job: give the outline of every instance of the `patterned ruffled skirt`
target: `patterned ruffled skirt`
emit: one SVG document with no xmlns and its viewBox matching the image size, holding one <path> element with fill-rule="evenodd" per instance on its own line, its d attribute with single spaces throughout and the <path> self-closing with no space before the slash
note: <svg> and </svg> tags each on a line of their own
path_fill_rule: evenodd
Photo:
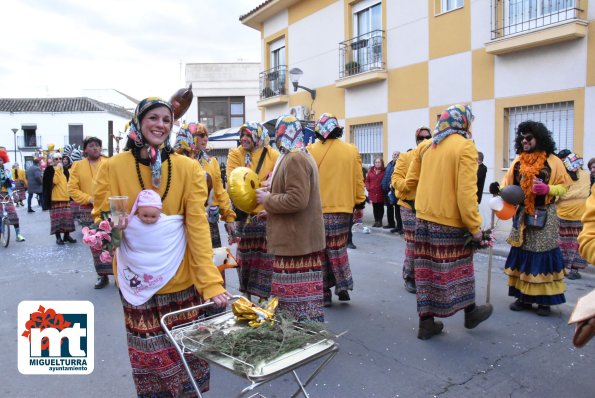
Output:
<svg viewBox="0 0 595 398">
<path fill-rule="evenodd" d="M 534 303 L 547 306 L 565 303 L 564 263 L 558 241 L 559 237 L 559 222 L 554 205 L 548 205 L 547 210 L 547 218 L 545 226 L 541 229 L 533 228 L 524 228 L 523 243 L 521 247 L 512 247 L 506 261 L 504 271 L 508 276 L 509 296 L 513 296 L 525 303 Z"/>
</svg>

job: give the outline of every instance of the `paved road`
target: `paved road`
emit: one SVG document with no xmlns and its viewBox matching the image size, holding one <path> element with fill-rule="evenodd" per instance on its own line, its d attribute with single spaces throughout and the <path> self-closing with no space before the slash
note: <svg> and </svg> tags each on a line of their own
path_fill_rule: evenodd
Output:
<svg viewBox="0 0 595 398">
<path fill-rule="evenodd" d="M 593 397 L 593 370 L 595 366 L 595 342 L 580 350 L 570 345 L 573 329 L 566 323 L 577 298 L 595 288 L 595 272 L 589 270 L 580 281 L 568 281 L 567 303 L 556 308 L 549 318 L 538 317 L 535 313 L 514 313 L 507 308 L 512 299 L 507 297 L 506 279 L 502 273 L 503 258 L 496 256 L 492 273 L 492 299 L 495 309 L 493 317 L 472 331 L 463 328 L 463 313 L 445 320 L 445 333 L 426 342 L 416 339 L 417 319 L 414 296 L 406 292 L 402 286 L 401 271 L 404 243 L 401 237 L 374 229 L 371 234 L 356 233 L 355 242 L 358 248 L 349 252 L 355 283 L 352 301 L 346 304 L 335 303 L 326 313 L 327 327 L 336 333 L 348 330 L 339 340 L 340 352 L 331 364 L 320 373 L 308 390 L 313 397 L 587 397 Z M 30 214 L 19 208 L 23 233 L 28 241 L 0 249 L 0 337 L 4 348 L 0 365 L 0 397 L 19 397 L 65 396 L 70 397 L 135 397 L 127 353 L 121 306 L 114 283 L 104 290 L 93 290 L 95 279 L 88 250 L 82 243 L 58 247 L 49 235 L 49 213 L 40 211 Z M 87 376 L 23 376 L 17 370 L 17 305 L 21 300 L 90 300 L 95 306 L 96 359 L 94 372 Z M 221 368 L 212 367 L 210 397 L 232 397 L 247 385 L 245 381 Z M 267 397 L 289 397 L 296 385 L 289 376 L 283 376 L 260 390 Z M 477 302 L 485 301 L 487 258 L 485 254 L 476 254 Z M 236 273 L 228 272 L 228 286 L 232 292 L 238 291 Z M 80 230 L 74 236 L 80 239 Z"/>
</svg>

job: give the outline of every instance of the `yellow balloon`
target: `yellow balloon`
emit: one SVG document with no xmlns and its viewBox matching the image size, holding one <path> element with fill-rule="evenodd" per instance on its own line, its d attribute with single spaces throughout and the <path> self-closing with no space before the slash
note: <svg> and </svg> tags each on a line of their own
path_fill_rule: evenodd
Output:
<svg viewBox="0 0 595 398">
<path fill-rule="evenodd" d="M 259 177 L 254 171 L 246 167 L 236 167 L 230 174 L 228 181 L 228 192 L 231 200 L 236 207 L 241 210 L 248 213 L 252 212 L 257 207 L 256 194 L 256 189 L 260 186 Z"/>
<path fill-rule="evenodd" d="M 56 146 L 52 143 L 51 143 L 49 144 L 48 145 L 48 151 L 53 151 L 55 147 Z"/>
</svg>

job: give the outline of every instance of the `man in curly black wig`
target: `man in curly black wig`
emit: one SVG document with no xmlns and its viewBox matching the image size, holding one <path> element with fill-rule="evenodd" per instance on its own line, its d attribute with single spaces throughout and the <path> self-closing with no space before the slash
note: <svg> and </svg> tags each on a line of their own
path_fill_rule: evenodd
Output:
<svg viewBox="0 0 595 398">
<path fill-rule="evenodd" d="M 515 141 L 515 148 L 518 155 L 513 161 L 501 185 L 516 185 L 521 187 L 526 198 L 520 205 L 513 219 L 513 226 L 507 242 L 512 246 L 506 261 L 504 272 L 508 275 L 509 296 L 515 297 L 516 301 L 510 304 L 510 309 L 514 311 L 524 311 L 531 310 L 533 304 L 537 304 L 537 314 L 543 316 L 549 315 L 551 306 L 565 303 L 564 263 L 559 245 L 559 220 L 556 213 L 555 200 L 566 193 L 571 183 L 571 179 L 562 162 L 554 153 L 556 146 L 547 128 L 542 122 L 526 121 L 519 124 Z M 490 192 L 497 195 L 501 188 L 496 181 L 490 185 Z"/>
<path fill-rule="evenodd" d="M 523 152 L 527 152 L 544 151 L 548 156 L 556 151 L 556 144 L 552 138 L 551 133 L 542 122 L 526 121 L 521 123 L 520 123 L 517 129 L 515 141 L 515 146 L 516 154 L 519 154 Z M 535 140 L 530 139 L 533 136 Z"/>
</svg>

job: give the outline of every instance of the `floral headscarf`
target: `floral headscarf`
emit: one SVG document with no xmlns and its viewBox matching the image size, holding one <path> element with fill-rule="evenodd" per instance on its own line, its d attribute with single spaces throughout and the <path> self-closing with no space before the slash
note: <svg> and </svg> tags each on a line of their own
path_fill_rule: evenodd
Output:
<svg viewBox="0 0 595 398">
<path fill-rule="evenodd" d="M 174 150 L 179 153 L 201 161 L 203 160 L 207 162 L 210 158 L 205 150 L 200 150 L 198 144 L 198 134 L 208 134 L 208 130 L 204 124 L 192 122 L 193 123 L 186 123 L 181 126 L 177 134 L 174 146 Z"/>
<path fill-rule="evenodd" d="M 240 137 L 245 134 L 249 135 L 253 142 L 255 146 L 255 150 L 262 147 L 266 146 L 268 144 L 269 140 L 268 134 L 265 131 L 264 127 L 258 122 L 245 122 L 239 129 L 240 133 Z M 250 168 L 251 162 L 251 153 L 247 151 L 245 159 L 245 166 Z"/>
<path fill-rule="evenodd" d="M 171 114 L 171 119 L 170 132 L 173 125 L 173 112 L 172 105 L 168 102 L 158 97 L 148 97 L 139 102 L 135 110 L 130 126 L 128 137 L 134 144 L 136 148 L 146 147 L 148 151 L 152 170 L 152 185 L 156 188 L 160 187 L 161 179 L 161 147 L 154 147 L 146 143 L 141 131 L 141 122 L 146 112 L 158 106 L 163 106 L 167 107 Z M 164 141 L 163 147 L 169 152 L 171 150 L 169 138 Z"/>
<path fill-rule="evenodd" d="M 564 158 L 563 163 L 567 171 L 576 173 L 579 169 L 582 169 L 584 162 L 583 163 L 583 158 L 578 155 L 574 153 L 570 153 L 569 155 Z"/>
<path fill-rule="evenodd" d="M 337 128 L 341 130 L 337 133 L 337 138 L 342 134 L 343 128 L 339 126 L 338 120 L 333 114 L 329 113 L 323 113 L 319 119 L 315 126 L 315 132 L 323 141 L 327 139 Z"/>
<path fill-rule="evenodd" d="M 291 115 L 284 115 L 279 117 L 276 123 L 276 140 L 277 146 L 282 153 L 285 153 L 297 151 L 305 149 L 304 140 L 304 135 L 300 121 L 295 117 Z"/>
<path fill-rule="evenodd" d="M 451 106 L 442 113 L 435 128 L 431 146 L 435 147 L 443 140 L 451 134 L 459 134 L 468 139 L 471 138 L 471 134 L 470 130 L 471 124 L 474 118 L 470 107 L 466 105 L 458 104 Z"/>
</svg>

